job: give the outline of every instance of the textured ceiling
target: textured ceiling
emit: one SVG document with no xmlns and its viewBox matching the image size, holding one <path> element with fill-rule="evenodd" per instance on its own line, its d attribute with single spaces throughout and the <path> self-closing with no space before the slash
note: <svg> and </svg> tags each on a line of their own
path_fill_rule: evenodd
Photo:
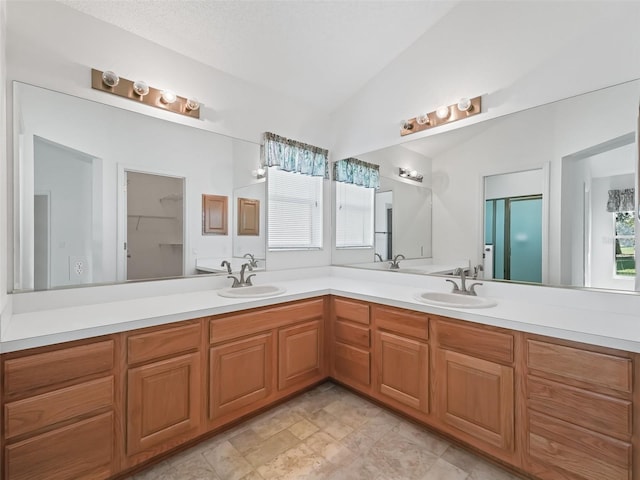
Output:
<svg viewBox="0 0 640 480">
<path fill-rule="evenodd" d="M 196 0 L 58 0 L 62 3 L 236 77 L 268 88 L 329 112 L 337 108 L 423 34 L 456 4 L 458 0 L 382 0 L 366 1 L 350 0 L 228 1 Z"/>
</svg>

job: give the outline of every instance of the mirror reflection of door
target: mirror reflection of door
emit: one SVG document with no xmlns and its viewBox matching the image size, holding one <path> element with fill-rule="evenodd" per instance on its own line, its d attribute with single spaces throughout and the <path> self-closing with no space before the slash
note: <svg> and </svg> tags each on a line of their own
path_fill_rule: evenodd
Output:
<svg viewBox="0 0 640 480">
<path fill-rule="evenodd" d="M 127 280 L 182 276 L 184 269 L 184 227 L 183 223 L 184 213 L 184 178 L 130 171 L 125 171 L 127 188 L 126 201 L 127 222 L 126 245 L 127 260 L 126 264 Z"/>
<path fill-rule="evenodd" d="M 100 276 L 101 251 L 93 233 L 93 224 L 100 221 L 95 208 L 102 208 L 94 186 L 100 177 L 100 160 L 88 154 L 34 135 L 34 194 L 33 283 L 34 289 L 39 290 L 63 286 L 90 283 Z M 66 213 L 73 212 L 73 216 Z"/>
<path fill-rule="evenodd" d="M 393 231 L 392 227 L 393 211 L 393 191 L 385 191 L 383 192 L 376 192 L 375 199 L 374 237 L 375 253 L 379 254 L 383 260 L 391 260 L 393 253 Z"/>
<path fill-rule="evenodd" d="M 485 177 L 484 253 L 485 269 L 485 278 L 491 278 L 536 283 L 542 283 L 543 247 L 543 219 L 542 170 L 532 170 Z"/>
</svg>

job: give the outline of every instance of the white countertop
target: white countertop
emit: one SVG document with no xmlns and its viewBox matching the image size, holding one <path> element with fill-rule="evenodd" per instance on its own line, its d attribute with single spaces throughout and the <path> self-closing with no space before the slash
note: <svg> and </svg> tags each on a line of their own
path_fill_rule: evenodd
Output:
<svg viewBox="0 0 640 480">
<path fill-rule="evenodd" d="M 286 288 L 286 293 L 274 297 L 250 299 L 226 298 L 218 295 L 215 288 L 78 305 L 60 306 L 30 311 L 23 305 L 22 310 L 3 315 L 0 339 L 0 352 L 7 352 L 200 317 L 225 313 L 329 294 L 337 295 L 451 317 L 479 323 L 636 352 L 640 352 L 640 296 L 534 286 L 510 285 L 488 282 L 477 290 L 480 296 L 489 296 L 497 301 L 496 307 L 473 309 L 437 307 L 424 304 L 413 298 L 416 293 L 427 291 L 448 291 L 450 286 L 441 278 L 335 267 L 327 267 L 314 270 L 264 273 L 255 278 L 255 285 L 271 284 Z M 227 284 L 215 279 L 215 286 Z"/>
</svg>

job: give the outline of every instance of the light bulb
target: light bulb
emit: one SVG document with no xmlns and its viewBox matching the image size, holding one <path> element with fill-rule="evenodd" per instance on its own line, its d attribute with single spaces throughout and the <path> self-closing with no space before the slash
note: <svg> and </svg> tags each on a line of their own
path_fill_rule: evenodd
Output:
<svg viewBox="0 0 640 480">
<path fill-rule="evenodd" d="M 196 111 L 199 109 L 200 105 L 199 101 L 195 98 L 188 98 L 186 102 L 185 106 L 187 110 L 192 111 Z"/>
<path fill-rule="evenodd" d="M 420 125 L 424 125 L 429 123 L 429 117 L 427 113 L 426 113 L 416 117 L 416 123 L 418 123 Z"/>
<path fill-rule="evenodd" d="M 458 101 L 457 106 L 458 110 L 462 112 L 470 111 L 472 107 L 472 104 L 469 98 L 463 97 Z"/>
<path fill-rule="evenodd" d="M 149 87 L 147 83 L 143 81 L 135 81 L 133 84 L 133 90 L 138 96 L 142 97 L 148 94 L 149 92 Z"/>
<path fill-rule="evenodd" d="M 177 99 L 177 97 L 175 93 L 171 90 L 163 90 L 161 94 L 161 100 L 166 104 L 170 104 L 174 103 Z"/>
<path fill-rule="evenodd" d="M 436 115 L 439 119 L 443 120 L 449 117 L 450 113 L 450 111 L 448 106 L 439 106 L 436 111 Z"/>
<path fill-rule="evenodd" d="M 401 125 L 402 129 L 407 130 L 411 130 L 413 129 L 413 125 L 410 121 L 406 120 L 402 120 Z"/>
<path fill-rule="evenodd" d="M 119 77 L 115 72 L 111 71 L 105 71 L 102 75 L 102 80 L 105 85 L 109 87 L 114 87 L 118 85 L 119 81 Z"/>
<path fill-rule="evenodd" d="M 412 170 L 409 172 L 409 176 L 413 178 L 417 177 L 418 176 L 418 172 L 416 170 Z"/>
</svg>

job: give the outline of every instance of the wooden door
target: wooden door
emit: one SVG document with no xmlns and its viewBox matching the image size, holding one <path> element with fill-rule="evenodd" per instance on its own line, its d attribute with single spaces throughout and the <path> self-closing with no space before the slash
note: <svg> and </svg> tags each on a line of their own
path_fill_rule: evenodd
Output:
<svg viewBox="0 0 640 480">
<path fill-rule="evenodd" d="M 202 194 L 202 201 L 203 235 L 209 235 L 213 234 L 222 235 L 227 235 L 228 231 L 228 197 L 217 195 L 210 195 Z"/>
<path fill-rule="evenodd" d="M 379 396 L 389 398 L 404 405 L 424 413 L 429 413 L 429 348 L 426 343 L 406 337 L 378 330 L 375 333 L 375 345 L 374 349 L 375 363 L 375 391 Z"/>
<path fill-rule="evenodd" d="M 514 411 L 515 407 L 514 386 L 514 373 L 513 368 L 459 353 L 439 348 L 437 352 L 436 367 L 436 377 L 438 409 L 438 417 L 448 425 L 471 436 L 482 444 L 488 444 L 511 452 L 514 448 Z"/>
<path fill-rule="evenodd" d="M 260 201 L 256 199 L 238 198 L 238 215 L 237 220 L 238 224 L 237 231 L 237 235 L 249 235 L 258 236 L 260 229 L 259 225 L 260 223 Z"/>
<path fill-rule="evenodd" d="M 278 389 L 282 390 L 297 384 L 308 383 L 316 379 L 320 379 L 323 374 L 323 336 L 322 321 L 316 320 L 280 329 L 278 343 Z"/>
<path fill-rule="evenodd" d="M 133 368 L 128 371 L 127 434 L 127 454 L 132 455 L 167 442 L 175 442 L 177 436 L 184 435 L 188 438 L 191 431 L 195 435 L 200 425 L 201 393 L 200 358 L 199 352 L 184 355 Z"/>
<path fill-rule="evenodd" d="M 209 418 L 212 420 L 231 413 L 270 396 L 273 390 L 273 374 L 272 365 L 274 352 L 273 333 L 264 333 L 236 341 L 215 346 L 210 348 L 209 396 Z"/>
</svg>

